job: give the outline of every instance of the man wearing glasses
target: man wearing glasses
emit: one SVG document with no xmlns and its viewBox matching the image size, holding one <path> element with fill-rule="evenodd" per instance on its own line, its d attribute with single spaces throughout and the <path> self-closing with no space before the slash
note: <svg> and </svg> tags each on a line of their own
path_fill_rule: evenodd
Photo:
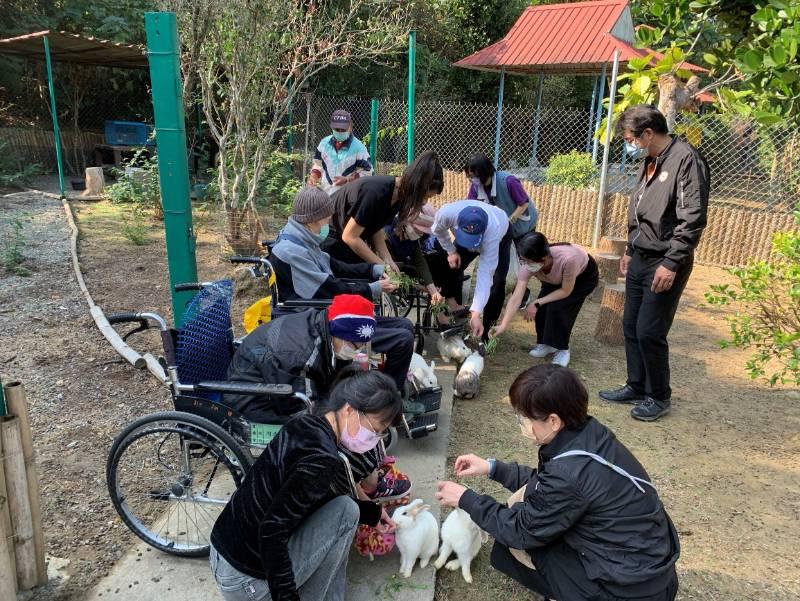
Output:
<svg viewBox="0 0 800 601">
<path fill-rule="evenodd" d="M 346 110 L 335 110 L 331 117 L 331 124 L 332 134 L 323 138 L 315 152 L 312 169 L 308 181 L 309 186 L 319 186 L 330 196 L 344 185 L 361 177 L 371 175 L 373 171 L 368 151 L 364 144 L 352 134 L 352 115 Z"/>
</svg>

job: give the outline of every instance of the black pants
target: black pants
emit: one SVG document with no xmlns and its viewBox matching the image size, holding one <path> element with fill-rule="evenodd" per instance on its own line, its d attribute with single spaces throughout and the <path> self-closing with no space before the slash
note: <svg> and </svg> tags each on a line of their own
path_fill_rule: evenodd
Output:
<svg viewBox="0 0 800 601">
<path fill-rule="evenodd" d="M 598 281 L 598 269 L 595 260 L 590 256 L 586 267 L 582 273 L 576 278 L 575 285 L 570 295 L 563 299 L 542 305 L 537 311 L 535 319 L 535 325 L 538 343 L 547 345 L 558 350 L 568 350 L 572 330 L 580 310 L 586 298 L 596 288 Z M 541 298 L 558 289 L 562 286 L 543 282 L 538 297 Z"/>
<path fill-rule="evenodd" d="M 577 553 L 565 544 L 556 542 L 537 553 L 537 568 L 542 563 L 542 569 L 532 570 L 517 561 L 505 546 L 495 542 L 490 559 L 492 567 L 512 578 L 527 588 L 543 596 L 560 601 L 618 601 L 622 599 L 629 601 L 674 601 L 678 588 L 678 580 L 674 568 L 670 574 L 663 577 L 665 587 L 657 593 L 643 596 L 633 590 L 624 596 L 620 596 L 618 591 L 614 594 L 599 583 L 589 579 Z"/>
<path fill-rule="evenodd" d="M 496 322 L 502 310 L 506 289 L 506 278 L 508 273 L 512 240 L 511 233 L 507 233 L 499 244 L 499 250 L 498 263 L 494 273 L 489 298 L 483 310 L 484 340 L 488 337 L 489 328 Z M 459 269 L 451 269 L 447 264 L 447 255 L 439 256 L 436 260 L 440 263 L 444 261 L 443 265 L 432 265 L 430 259 L 429 261 L 436 285 L 441 287 L 443 297 L 448 298 L 454 298 L 459 304 L 463 304 L 462 287 L 465 269 L 481 254 L 456 247 L 461 259 L 461 265 Z M 435 281 L 439 278 L 440 282 Z"/>
<path fill-rule="evenodd" d="M 407 377 L 409 367 L 414 349 L 415 339 L 412 322 L 405 318 L 385 317 L 378 317 L 375 332 L 371 342 L 372 349 L 376 352 L 384 354 L 386 358 L 383 371 L 397 383 L 398 389 L 402 393 Z"/>
<path fill-rule="evenodd" d="M 352 264 L 357 263 L 364 263 L 364 260 L 356 253 L 344 242 L 339 238 L 329 236 L 320 245 L 321 249 L 332 257 L 343 262 Z M 366 243 L 371 246 L 369 242 Z"/>
<path fill-rule="evenodd" d="M 660 293 L 651 292 L 651 286 L 655 271 L 662 261 L 662 257 L 647 257 L 635 251 L 629 263 L 625 284 L 625 302 L 623 324 L 627 365 L 627 383 L 635 390 L 657 400 L 668 400 L 671 396 L 669 358 L 667 336 L 672 324 L 679 300 L 693 268 L 693 262 L 681 266 L 670 289 Z"/>
</svg>

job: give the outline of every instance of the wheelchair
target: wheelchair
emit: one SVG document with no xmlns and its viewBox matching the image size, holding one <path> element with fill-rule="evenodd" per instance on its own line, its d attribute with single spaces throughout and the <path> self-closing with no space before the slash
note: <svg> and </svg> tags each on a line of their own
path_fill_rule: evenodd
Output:
<svg viewBox="0 0 800 601">
<path fill-rule="evenodd" d="M 267 250 L 267 256 L 234 256 L 229 259 L 233 265 L 247 265 L 251 276 L 266 283 L 267 293 L 270 303 L 270 317 L 287 313 L 328 306 L 333 301 L 326 299 L 303 300 L 299 299 L 281 299 L 275 270 L 269 260 L 269 253 L 275 241 L 266 240 L 261 243 Z M 438 430 L 438 414 L 441 404 L 442 388 L 438 387 L 422 391 L 414 391 L 413 401 L 422 404 L 424 412 L 414 416 L 402 415 L 396 427 L 391 427 L 384 441 L 386 448 L 391 448 L 397 440 L 398 435 L 409 439 L 420 439 Z M 398 307 L 395 295 L 383 293 L 377 304 L 376 311 L 380 316 L 395 317 L 405 317 L 410 313 L 410 309 L 403 314 Z M 380 368 L 380 363 L 373 361 L 370 366 Z M 418 337 L 417 330 L 415 324 L 415 333 Z"/>
<path fill-rule="evenodd" d="M 242 383 L 223 380 L 235 345 L 230 317 L 231 281 L 177 285 L 176 290 L 198 290 L 188 306 L 184 326 L 179 330 L 171 329 L 164 318 L 154 312 L 120 313 L 107 316 L 112 325 L 137 324 L 123 339 L 152 328 L 159 331 L 164 352 L 159 362 L 165 372 L 174 410 L 145 415 L 128 425 L 114 440 L 107 459 L 106 476 L 109 495 L 121 519 L 134 534 L 152 547 L 173 555 L 188 557 L 208 556 L 210 534 L 216 519 L 261 451 L 291 417 L 312 411 L 313 402 L 307 395 L 282 384 Z M 252 422 L 224 403 L 224 394 L 254 394 L 274 402 L 275 416 L 262 423 Z M 347 457 L 340 452 L 351 493 L 356 495 L 356 485 Z"/>
</svg>

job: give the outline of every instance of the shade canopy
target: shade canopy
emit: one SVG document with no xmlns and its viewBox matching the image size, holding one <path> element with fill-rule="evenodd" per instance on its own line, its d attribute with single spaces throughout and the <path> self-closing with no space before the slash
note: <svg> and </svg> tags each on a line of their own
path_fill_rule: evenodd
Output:
<svg viewBox="0 0 800 601">
<path fill-rule="evenodd" d="M 593 0 L 584 2 L 535 6 L 526 9 L 503 39 L 455 63 L 457 67 L 494 72 L 504 70 L 508 73 L 526 75 L 543 73 L 552 74 L 597 75 L 612 63 L 615 50 L 619 50 L 621 63 L 653 54 L 654 62 L 664 56 L 658 52 L 633 47 L 635 32 L 628 0 Z M 701 73 L 705 69 L 685 62 L 683 68 Z"/>
<path fill-rule="evenodd" d="M 24 58 L 44 61 L 43 38 L 48 38 L 51 57 L 54 62 L 69 63 L 120 68 L 148 68 L 148 60 L 144 46 L 132 44 L 125 44 L 59 31 L 47 30 L 0 40 L 0 54 L 6 54 Z"/>
</svg>

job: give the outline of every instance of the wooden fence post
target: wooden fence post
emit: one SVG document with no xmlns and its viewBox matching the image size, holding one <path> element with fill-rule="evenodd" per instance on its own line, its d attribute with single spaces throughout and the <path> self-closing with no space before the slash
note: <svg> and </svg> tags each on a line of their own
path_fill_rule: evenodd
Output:
<svg viewBox="0 0 800 601">
<path fill-rule="evenodd" d="M 8 495 L 6 486 L 5 467 L 5 455 L 2 437 L 0 437 L 0 599 L 15 599 L 17 590 L 14 548 L 12 536 L 13 530 L 10 515 Z"/>
</svg>

